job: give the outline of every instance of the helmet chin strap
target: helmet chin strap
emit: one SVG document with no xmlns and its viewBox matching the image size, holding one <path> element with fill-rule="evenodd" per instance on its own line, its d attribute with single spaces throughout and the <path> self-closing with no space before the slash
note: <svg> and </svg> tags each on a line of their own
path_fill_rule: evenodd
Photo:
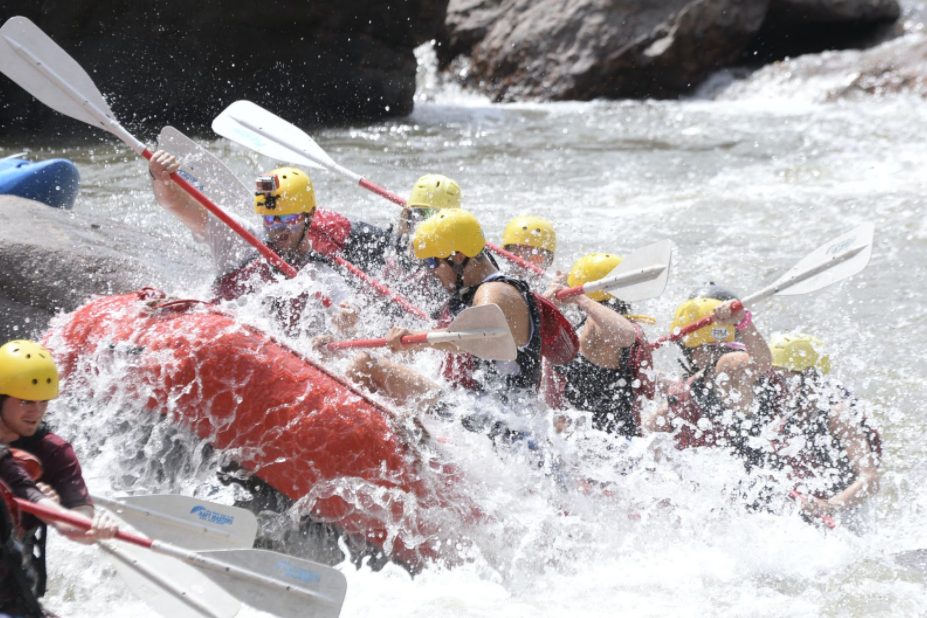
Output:
<svg viewBox="0 0 927 618">
<path fill-rule="evenodd" d="M 470 287 L 464 285 L 463 278 L 465 269 L 472 258 L 465 256 L 465 259 L 459 264 L 454 263 L 452 267 L 455 274 L 455 294 L 462 299 L 469 291 Z"/>
</svg>

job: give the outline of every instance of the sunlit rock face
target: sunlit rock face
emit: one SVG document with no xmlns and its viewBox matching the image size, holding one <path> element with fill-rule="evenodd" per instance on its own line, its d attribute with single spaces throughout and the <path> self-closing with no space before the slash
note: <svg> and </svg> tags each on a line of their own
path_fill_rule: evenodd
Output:
<svg viewBox="0 0 927 618">
<path fill-rule="evenodd" d="M 870 43 L 879 26 L 895 21 L 900 13 L 896 0 L 753 0 L 745 2 L 730 0 L 664 0 L 658 3 L 616 0 L 450 0 L 444 36 L 439 45 L 439 58 L 446 67 L 456 56 L 470 57 L 467 81 L 500 101 L 529 98 L 551 100 L 635 97 L 671 97 L 691 91 L 715 70 L 735 64 L 773 60 L 789 54 Z"/>
<path fill-rule="evenodd" d="M 398 2 L 368 2 L 364 0 L 324 0 L 309 2 L 264 1 L 259 3 L 236 1 L 203 3 L 169 0 L 154 3 L 90 2 L 41 3 L 30 0 L 14 0 L 2 17 L 19 14 L 31 19 L 86 69 L 112 104 L 117 116 L 131 128 L 156 130 L 167 123 L 205 134 L 213 117 L 235 99 L 251 99 L 299 125 L 378 119 L 410 112 L 415 88 L 416 64 L 413 51 L 418 44 L 433 37 L 443 18 L 447 0 L 410 0 Z M 0 127 L 5 133 L 46 134 L 81 132 L 87 130 L 31 99 L 22 89 L 5 78 L 0 81 Z"/>
</svg>

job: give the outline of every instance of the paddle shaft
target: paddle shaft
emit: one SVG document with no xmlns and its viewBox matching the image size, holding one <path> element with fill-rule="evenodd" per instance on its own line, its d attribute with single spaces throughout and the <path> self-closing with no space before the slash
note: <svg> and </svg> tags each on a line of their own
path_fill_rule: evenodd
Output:
<svg viewBox="0 0 927 618">
<path fill-rule="evenodd" d="M 745 305 L 750 304 L 766 299 L 815 276 L 837 265 L 853 258 L 866 249 L 865 245 L 846 250 L 817 265 L 780 280 L 740 300 L 734 301 L 731 308 L 734 313 L 741 310 Z M 714 316 L 707 316 L 671 334 L 660 337 L 651 344 L 651 348 L 655 349 L 670 341 L 677 341 L 691 333 L 711 324 L 714 322 Z"/>
<path fill-rule="evenodd" d="M 178 173 L 174 172 L 170 176 L 172 181 L 180 187 L 211 213 L 257 250 L 267 261 L 289 278 L 294 278 L 298 271 L 242 226 Z M 151 160 L 153 154 L 147 147 L 140 153 L 144 158 Z"/>
<path fill-rule="evenodd" d="M 423 333 L 406 335 L 401 338 L 400 342 L 406 345 L 452 343 L 465 340 L 485 339 L 505 334 L 496 329 L 484 329 L 472 331 L 435 331 Z M 328 343 L 327 348 L 333 350 L 355 348 L 385 347 L 389 341 L 385 338 L 373 338 L 371 339 L 360 339 Z"/>
<path fill-rule="evenodd" d="M 337 342 L 332 342 L 327 345 L 328 349 L 333 350 L 360 348 L 367 348 L 386 347 L 388 340 L 385 338 L 372 338 L 368 339 L 359 339 Z M 401 342 L 406 345 L 428 343 L 428 333 L 406 335 L 401 338 Z"/>
<path fill-rule="evenodd" d="M 197 552 L 187 550 L 133 533 L 122 530 L 118 530 L 115 536 L 116 539 L 148 549 L 183 561 L 198 567 L 251 581 L 283 593 L 298 592 L 310 597 L 327 601 L 323 596 L 304 589 L 298 589 L 283 582 L 249 570 L 202 555 Z M 85 531 L 92 528 L 91 520 L 79 514 L 57 508 L 34 503 L 18 498 L 13 498 L 21 510 L 41 518 L 62 522 Z"/>
</svg>

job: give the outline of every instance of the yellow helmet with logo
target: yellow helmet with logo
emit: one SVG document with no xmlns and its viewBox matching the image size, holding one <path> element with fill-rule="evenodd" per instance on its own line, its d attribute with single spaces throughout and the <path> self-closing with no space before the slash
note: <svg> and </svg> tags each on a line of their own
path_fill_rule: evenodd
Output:
<svg viewBox="0 0 927 618">
<path fill-rule="evenodd" d="M 622 262 L 623 257 L 614 254 L 599 252 L 594 252 L 586 255 L 576 260 L 569 271 L 567 282 L 570 287 L 582 285 L 591 281 L 595 281 L 605 277 Z M 612 298 L 612 294 L 602 291 L 594 291 L 586 293 L 589 298 L 601 302 Z"/>
<path fill-rule="evenodd" d="M 446 176 L 438 174 L 428 174 L 419 178 L 414 185 L 407 203 L 408 207 L 439 210 L 449 208 L 460 208 L 461 202 L 461 190 L 457 182 Z"/>
<path fill-rule="evenodd" d="M 510 220 L 506 225 L 503 232 L 502 241 L 503 246 L 516 245 L 528 246 L 539 249 L 543 249 L 551 253 L 556 252 L 556 233 L 551 222 L 541 217 L 529 215 L 521 215 Z"/>
<path fill-rule="evenodd" d="M 59 383 L 57 367 L 49 351 L 38 343 L 27 340 L 13 340 L 0 347 L 0 395 L 6 395 L 29 401 L 46 401 L 56 398 L 59 393 Z"/>
<path fill-rule="evenodd" d="M 480 254 L 485 246 L 485 239 L 480 224 L 474 215 L 468 211 L 457 208 L 443 209 L 419 224 L 415 230 L 412 241 L 412 245 L 415 256 L 419 259 L 434 258 L 446 258 L 455 253 L 461 253 L 469 257 L 474 257 Z"/>
<path fill-rule="evenodd" d="M 287 215 L 313 212 L 317 206 L 313 186 L 308 174 L 294 167 L 281 167 L 273 170 L 262 176 L 258 177 L 254 201 L 254 209 L 256 213 L 263 215 Z"/>
<path fill-rule="evenodd" d="M 830 360 L 828 355 L 823 355 L 824 342 L 815 337 L 800 333 L 787 334 L 777 333 L 771 339 L 770 348 L 772 355 L 772 364 L 777 367 L 791 371 L 802 372 L 812 368 L 818 369 L 825 374 L 830 372 Z"/>
<path fill-rule="evenodd" d="M 697 297 L 688 299 L 678 306 L 670 327 L 670 332 L 673 333 L 712 314 L 715 308 L 725 302 L 716 298 Z M 699 329 L 683 338 L 682 345 L 687 348 L 693 348 L 705 345 L 720 343 L 731 342 L 735 341 L 735 325 L 714 323 Z"/>
</svg>

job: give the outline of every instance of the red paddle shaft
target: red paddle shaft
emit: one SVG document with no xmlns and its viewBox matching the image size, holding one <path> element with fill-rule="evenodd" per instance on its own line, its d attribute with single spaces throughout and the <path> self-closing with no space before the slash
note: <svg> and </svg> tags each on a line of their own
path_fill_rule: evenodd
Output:
<svg viewBox="0 0 927 618">
<path fill-rule="evenodd" d="M 90 519 L 77 513 L 57 508 L 34 503 L 18 498 L 14 498 L 17 505 L 21 510 L 41 518 L 62 522 L 85 531 L 92 529 L 92 523 Z M 116 534 L 117 539 L 150 549 L 155 541 L 143 536 L 121 530 L 118 530 Z"/>
<path fill-rule="evenodd" d="M 373 338 L 371 339 L 360 339 L 337 342 L 327 344 L 328 349 L 333 350 L 353 348 L 361 348 L 384 347 L 387 345 L 387 338 Z M 406 335 L 401 338 L 402 343 L 408 345 L 427 342 L 428 333 L 422 333 L 420 334 Z"/>
<path fill-rule="evenodd" d="M 175 172 L 170 175 L 172 180 L 205 208 L 229 227 L 237 234 L 252 246 L 266 259 L 289 278 L 297 276 L 297 270 L 285 261 L 257 238 L 233 219 L 194 186 L 186 180 L 179 173 Z M 151 160 L 153 153 L 147 148 L 141 153 L 144 158 Z"/>
<path fill-rule="evenodd" d="M 656 349 L 668 342 L 674 342 L 679 340 L 687 335 L 713 323 L 715 320 L 714 316 L 707 316 L 699 320 L 682 328 L 678 332 L 666 335 L 660 337 L 650 344 L 652 349 Z M 734 314 L 744 308 L 740 300 L 732 302 L 731 309 Z"/>
</svg>

